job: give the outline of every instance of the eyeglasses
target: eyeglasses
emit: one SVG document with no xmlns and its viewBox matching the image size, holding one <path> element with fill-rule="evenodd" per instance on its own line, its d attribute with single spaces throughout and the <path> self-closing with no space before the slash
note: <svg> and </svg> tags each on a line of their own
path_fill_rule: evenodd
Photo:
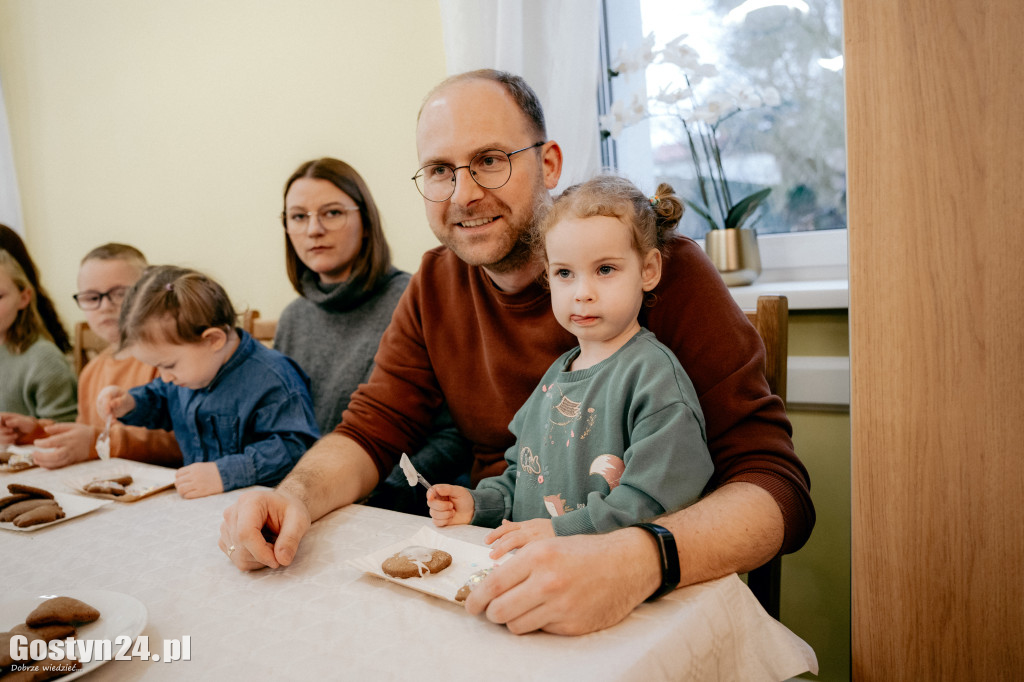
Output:
<svg viewBox="0 0 1024 682">
<path fill-rule="evenodd" d="M 99 309 L 104 298 L 108 298 L 114 306 L 119 306 L 124 299 L 128 291 L 129 287 L 125 286 L 117 286 L 105 292 L 86 291 L 74 294 L 73 297 L 79 307 L 83 310 L 89 311 Z"/>
<path fill-rule="evenodd" d="M 339 205 L 331 205 L 322 207 L 316 211 L 305 212 L 297 211 L 285 211 L 281 215 L 287 233 L 303 233 L 309 228 L 311 217 L 316 216 L 320 224 L 325 230 L 330 231 L 342 228 L 347 222 L 348 213 L 359 211 L 359 207 L 347 207 Z"/>
<path fill-rule="evenodd" d="M 542 146 L 546 143 L 542 141 L 509 153 L 500 150 L 492 149 L 482 151 L 475 155 L 468 165 L 455 167 L 445 164 L 429 164 L 420 168 L 413 177 L 417 189 L 425 199 L 435 202 L 446 202 L 454 194 L 458 169 L 468 168 L 471 178 L 481 187 L 487 189 L 497 189 L 505 185 L 511 177 L 511 162 L 510 157 L 521 152 Z"/>
</svg>

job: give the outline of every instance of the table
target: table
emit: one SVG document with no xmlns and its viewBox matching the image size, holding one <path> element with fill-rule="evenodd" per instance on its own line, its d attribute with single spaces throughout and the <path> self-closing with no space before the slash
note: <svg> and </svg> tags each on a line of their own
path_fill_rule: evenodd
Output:
<svg viewBox="0 0 1024 682">
<path fill-rule="evenodd" d="M 242 491 L 187 501 L 170 489 L 133 503 L 111 503 L 86 515 L 29 533 L 0 530 L 4 593 L 49 594 L 71 589 L 102 589 L 128 594 L 143 602 L 149 614 L 144 631 L 153 652 L 161 651 L 162 641 L 190 636 L 191 661 L 110 661 L 87 675 L 88 681 L 214 679 L 385 680 L 389 679 L 500 680 L 584 679 L 605 680 L 778 680 L 818 668 L 812 649 L 794 634 L 766 614 L 737 575 L 678 590 L 656 602 L 642 605 L 617 626 L 581 637 L 565 637 L 540 633 L 518 636 L 455 605 L 360 572 L 346 561 L 405 539 L 429 523 L 429 519 L 354 504 L 334 512 L 313 525 L 291 567 L 247 573 L 238 571 L 217 547 L 222 512 Z M 65 479 L 107 472 L 115 460 L 86 462 L 56 471 L 33 469 L 0 476 L 0 486 L 20 482 L 63 492 Z M 457 539 L 480 544 L 486 529 L 464 526 L 438 530 Z M 152 465 L 117 460 L 116 466 L 143 473 Z"/>
</svg>

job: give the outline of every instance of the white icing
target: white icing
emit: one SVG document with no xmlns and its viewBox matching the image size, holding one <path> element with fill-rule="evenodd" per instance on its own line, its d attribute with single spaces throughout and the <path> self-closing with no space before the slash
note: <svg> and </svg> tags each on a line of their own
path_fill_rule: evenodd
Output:
<svg viewBox="0 0 1024 682">
<path fill-rule="evenodd" d="M 434 550 L 432 549 L 420 546 L 411 546 L 402 550 L 399 554 L 400 557 L 405 558 L 413 562 L 421 562 L 425 563 L 431 561 L 433 557 Z"/>
<path fill-rule="evenodd" d="M 418 481 L 418 475 L 416 470 L 410 459 L 406 453 L 402 453 L 400 460 L 400 466 L 405 475 L 410 486 L 415 486 Z"/>
</svg>

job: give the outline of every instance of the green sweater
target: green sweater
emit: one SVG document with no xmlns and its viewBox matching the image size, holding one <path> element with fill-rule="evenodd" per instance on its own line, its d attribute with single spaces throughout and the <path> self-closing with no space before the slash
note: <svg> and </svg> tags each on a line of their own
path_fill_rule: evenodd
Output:
<svg viewBox="0 0 1024 682">
<path fill-rule="evenodd" d="M 38 419 L 46 418 L 61 422 L 74 422 L 77 414 L 76 378 L 67 359 L 53 343 L 40 338 L 21 354 L 14 355 L 6 344 L 0 343 L 0 412 L 9 412 L 31 416 Z"/>
<path fill-rule="evenodd" d="M 644 328 L 612 356 L 588 369 L 568 371 L 580 348 L 566 352 L 549 369 L 527 401 L 516 414 L 509 427 L 517 442 L 504 453 L 508 467 L 502 475 L 482 480 L 472 493 L 475 504 L 474 524 L 494 527 L 506 518 L 515 521 L 551 517 L 557 535 L 606 532 L 685 507 L 696 501 L 714 471 L 706 443 L 705 424 L 695 389 L 673 353 Z"/>
</svg>

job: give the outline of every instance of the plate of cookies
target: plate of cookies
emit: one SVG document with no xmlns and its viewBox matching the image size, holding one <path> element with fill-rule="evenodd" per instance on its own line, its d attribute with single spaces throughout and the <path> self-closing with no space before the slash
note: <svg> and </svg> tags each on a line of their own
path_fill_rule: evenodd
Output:
<svg viewBox="0 0 1024 682">
<path fill-rule="evenodd" d="M 112 656 L 96 656 L 96 650 L 84 656 L 76 647 L 75 656 L 78 660 L 68 660 L 62 647 L 60 660 L 13 660 L 10 638 L 17 635 L 24 635 L 28 642 L 62 640 L 66 643 L 70 637 L 92 643 L 101 640 L 113 643 L 122 637 L 132 640 L 141 633 L 147 622 L 147 610 L 139 600 L 127 594 L 103 590 L 67 590 L 41 595 L 5 594 L 0 600 L 0 632 L 0 654 L 1 669 L 8 669 L 13 664 L 35 668 L 48 667 L 65 673 L 57 679 L 73 680 L 103 665 Z M 113 644 L 111 654 L 118 654 L 119 647 Z M 53 649 L 48 644 L 47 655 Z"/>
<path fill-rule="evenodd" d="M 13 473 L 37 466 L 34 460 L 34 455 L 38 452 L 49 452 L 48 449 L 40 448 L 33 445 L 9 445 L 5 446 L 0 446 L 0 473 Z"/>
<path fill-rule="evenodd" d="M 424 526 L 407 539 L 394 543 L 370 554 L 348 561 L 351 565 L 367 573 L 391 582 L 455 603 L 461 603 L 470 590 L 495 566 L 502 562 L 504 558 L 495 561 L 489 557 L 490 548 L 451 538 Z"/>
<path fill-rule="evenodd" d="M 174 486 L 176 470 L 162 467 L 148 467 L 144 470 L 130 472 L 125 468 L 121 469 L 113 468 L 102 473 L 89 475 L 65 481 L 66 485 L 72 490 L 83 495 L 121 502 L 134 502 Z"/>
<path fill-rule="evenodd" d="M 109 503 L 108 501 L 85 498 L 78 495 L 52 492 L 44 488 L 17 483 L 7 485 L 8 495 L 0 497 L 0 528 L 17 531 L 33 531 L 83 515 Z"/>
</svg>

